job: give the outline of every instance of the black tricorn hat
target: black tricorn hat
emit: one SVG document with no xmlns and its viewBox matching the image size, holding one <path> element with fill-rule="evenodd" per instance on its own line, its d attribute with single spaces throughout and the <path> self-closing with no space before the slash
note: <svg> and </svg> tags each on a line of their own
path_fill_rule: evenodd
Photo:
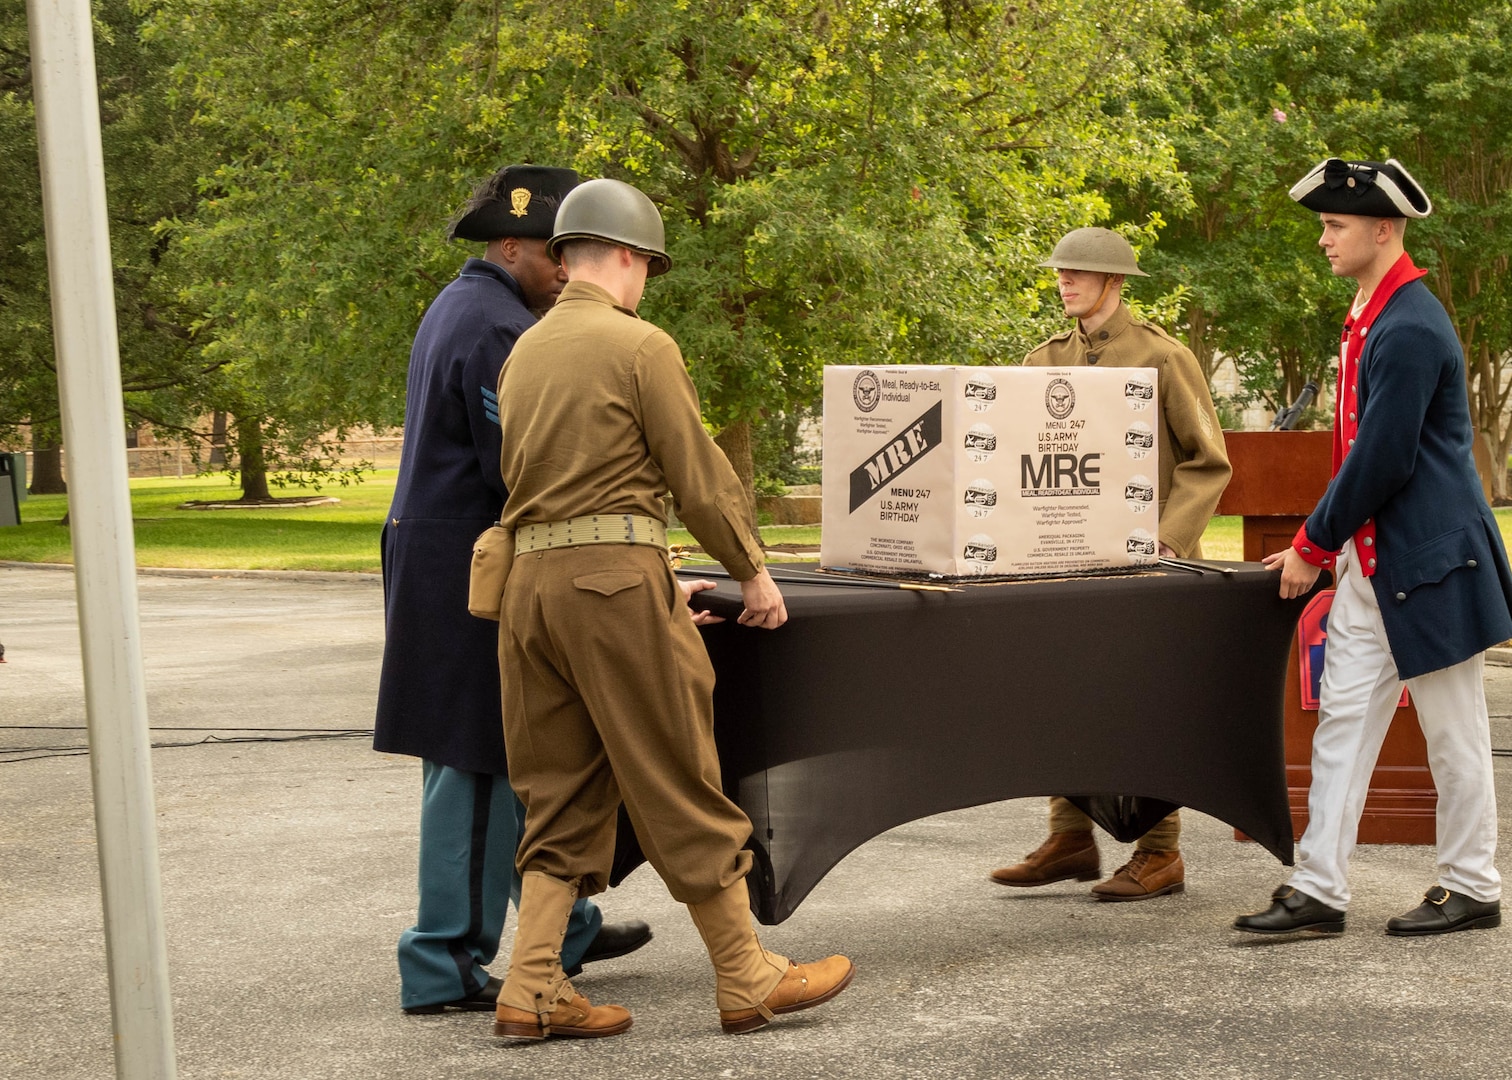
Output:
<svg viewBox="0 0 1512 1080">
<path fill-rule="evenodd" d="M 528 165 L 511 165 L 501 169 L 479 186 L 449 230 L 449 238 L 486 242 L 505 237 L 523 237 L 549 239 L 552 235 L 558 206 L 564 196 L 579 184 L 579 176 L 575 170 Z"/>
<path fill-rule="evenodd" d="M 1405 167 L 1394 158 L 1385 162 L 1357 161 L 1330 158 L 1313 169 L 1289 191 L 1290 197 L 1308 209 L 1318 212 L 1384 218 L 1425 218 L 1432 210 L 1431 200 Z"/>
</svg>

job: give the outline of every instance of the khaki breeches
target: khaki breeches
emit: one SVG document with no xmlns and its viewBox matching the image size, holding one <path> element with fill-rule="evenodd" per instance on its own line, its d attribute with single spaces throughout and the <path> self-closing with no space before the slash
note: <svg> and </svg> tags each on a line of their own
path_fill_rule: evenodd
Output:
<svg viewBox="0 0 1512 1080">
<path fill-rule="evenodd" d="M 1178 809 L 1161 820 L 1136 842 L 1136 849 L 1150 851 L 1174 851 L 1179 849 L 1180 825 L 1180 813 Z M 1091 818 L 1064 797 L 1055 796 L 1050 798 L 1050 832 L 1055 833 L 1092 830 L 1094 823 Z"/>
<path fill-rule="evenodd" d="M 1137 841 L 1136 849 L 1149 851 L 1178 851 L 1181 826 L 1179 808 L 1160 821 Z M 1094 825 L 1092 819 L 1064 797 L 1052 796 L 1049 805 L 1050 831 L 1054 833 L 1084 831 L 1090 831 Z M 1183 558 L 1202 559 L 1200 541 Z"/>
<path fill-rule="evenodd" d="M 713 731 L 713 669 L 663 551 L 654 547 L 606 544 L 532 552 L 517 557 L 505 590 L 500 635 L 505 740 L 511 784 L 527 808 L 517 859 L 520 872 L 537 871 L 562 879 L 581 878 L 582 896 L 606 889 L 613 858 L 617 809 L 622 799 L 644 852 L 677 901 L 698 904 L 746 875 L 752 854 L 742 849 L 752 831 L 748 816 L 723 794 Z"/>
</svg>

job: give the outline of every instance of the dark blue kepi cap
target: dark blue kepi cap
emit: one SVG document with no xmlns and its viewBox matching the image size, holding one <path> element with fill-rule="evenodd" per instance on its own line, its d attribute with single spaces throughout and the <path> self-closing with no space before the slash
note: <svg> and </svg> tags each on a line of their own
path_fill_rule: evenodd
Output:
<svg viewBox="0 0 1512 1080">
<path fill-rule="evenodd" d="M 1432 203 L 1423 189 L 1399 161 L 1390 158 L 1386 162 L 1356 161 L 1330 158 L 1314 168 L 1289 191 L 1290 197 L 1305 207 L 1316 212 L 1384 218 L 1424 218 L 1431 213 Z"/>
<path fill-rule="evenodd" d="M 449 230 L 449 238 L 487 242 L 495 239 L 514 237 L 550 239 L 553 232 L 557 209 L 561 201 L 580 181 L 576 170 L 528 165 L 511 165 L 501 169 L 480 185 Z"/>
</svg>

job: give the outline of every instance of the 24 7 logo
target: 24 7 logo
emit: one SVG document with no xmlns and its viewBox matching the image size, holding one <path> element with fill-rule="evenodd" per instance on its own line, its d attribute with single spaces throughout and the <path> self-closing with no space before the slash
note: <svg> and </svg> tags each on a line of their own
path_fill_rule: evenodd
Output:
<svg viewBox="0 0 1512 1080">
<path fill-rule="evenodd" d="M 981 413 L 992 407 L 997 398 L 997 388 L 995 382 L 985 374 L 977 373 L 968 377 L 963 388 L 963 395 L 971 411 Z"/>
<path fill-rule="evenodd" d="M 1134 529 L 1126 539 L 1126 553 L 1132 562 L 1138 564 L 1152 562 L 1157 558 L 1157 539 L 1144 529 Z"/>
<path fill-rule="evenodd" d="M 964 448 L 970 460 L 977 463 L 983 463 L 990 459 L 998 448 L 998 439 L 994 431 L 986 424 L 978 423 L 971 426 L 965 433 L 963 441 Z"/>
<path fill-rule="evenodd" d="M 1141 460 L 1150 455 L 1154 450 L 1156 441 L 1154 432 L 1150 425 L 1140 421 L 1134 421 L 1125 432 L 1124 442 L 1126 450 L 1131 458 L 1135 460 Z"/>
<path fill-rule="evenodd" d="M 963 501 L 968 517 L 975 519 L 981 519 L 990 515 L 998 503 L 998 494 L 994 485 L 986 479 L 978 479 L 971 482 L 964 490 Z"/>
<path fill-rule="evenodd" d="M 1124 395 L 1127 405 L 1133 410 L 1137 412 L 1143 411 L 1151 406 L 1155 391 L 1154 384 L 1146 377 L 1139 375 L 1131 375 L 1125 380 Z"/>
<path fill-rule="evenodd" d="M 998 557 L 998 549 L 994 539 L 984 534 L 977 534 L 968 539 L 963 546 L 962 557 L 977 573 L 985 573 L 991 570 Z"/>
</svg>

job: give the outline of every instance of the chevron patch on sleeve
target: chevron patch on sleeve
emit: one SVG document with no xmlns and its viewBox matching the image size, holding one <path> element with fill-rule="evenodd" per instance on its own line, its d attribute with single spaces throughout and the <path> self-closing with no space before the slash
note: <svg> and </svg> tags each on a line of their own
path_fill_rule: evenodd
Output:
<svg viewBox="0 0 1512 1080">
<path fill-rule="evenodd" d="M 495 424 L 499 423 L 498 401 L 496 392 L 486 386 L 480 387 L 486 417 Z"/>
</svg>

